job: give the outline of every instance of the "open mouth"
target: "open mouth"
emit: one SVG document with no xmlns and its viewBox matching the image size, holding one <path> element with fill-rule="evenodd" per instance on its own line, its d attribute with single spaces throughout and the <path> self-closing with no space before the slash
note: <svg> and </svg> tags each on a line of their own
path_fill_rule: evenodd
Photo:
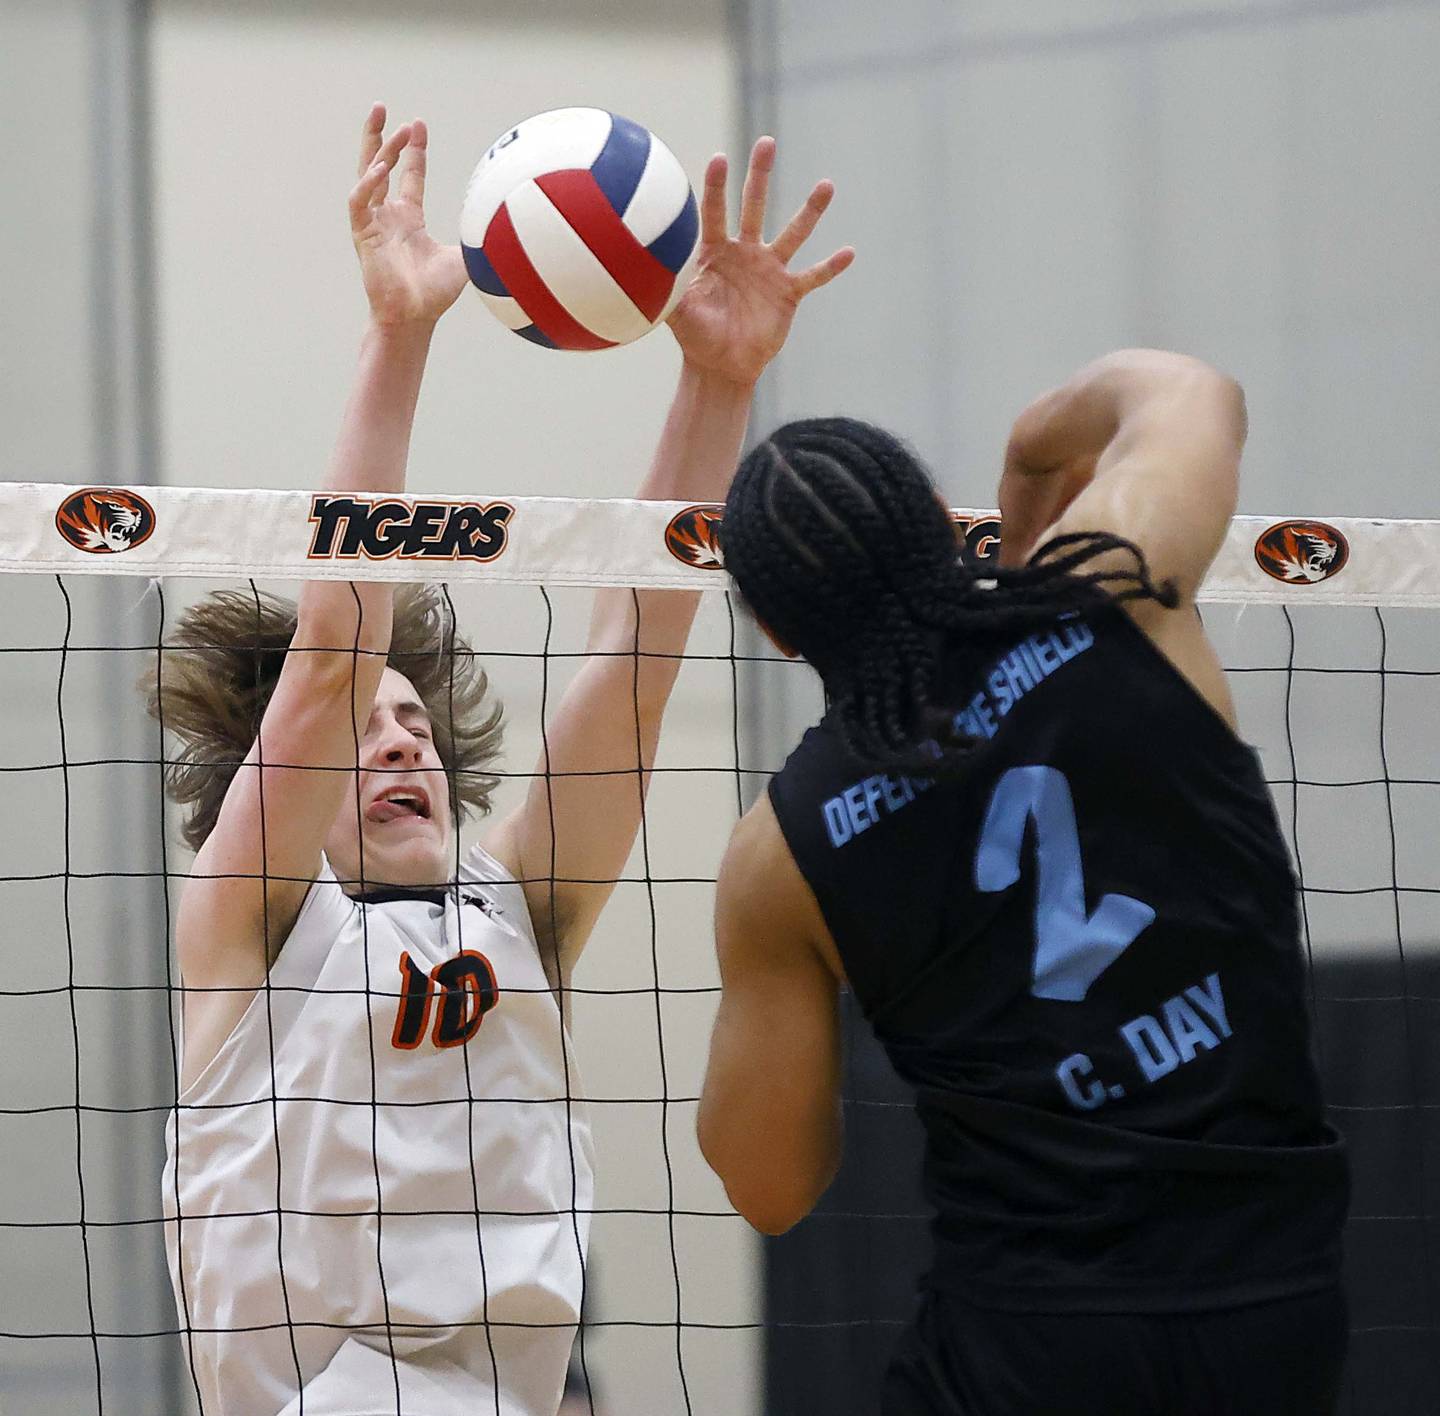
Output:
<svg viewBox="0 0 1440 1416">
<path fill-rule="evenodd" d="M 431 816 L 431 803 L 427 792 L 421 787 L 410 785 L 397 785 L 380 792 L 372 801 L 365 814 L 367 822 L 382 824 L 405 819 L 429 820 Z"/>
</svg>

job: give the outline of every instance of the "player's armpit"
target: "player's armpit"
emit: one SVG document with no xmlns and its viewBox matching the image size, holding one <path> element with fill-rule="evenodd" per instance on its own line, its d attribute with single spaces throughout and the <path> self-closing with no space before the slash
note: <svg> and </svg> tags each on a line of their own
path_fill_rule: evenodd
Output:
<svg viewBox="0 0 1440 1416">
<path fill-rule="evenodd" d="M 484 848 L 523 882 L 546 970 L 558 985 L 574 966 L 624 868 L 638 834 L 665 711 L 699 599 L 693 592 L 609 590 L 598 592 L 588 649 L 592 655 L 574 677 L 548 722 L 536 773 L 522 806 L 487 831 Z"/>
<path fill-rule="evenodd" d="M 715 924 L 723 989 L 698 1116 L 698 1141 L 708 1163 L 723 1182 L 731 1202 L 754 1227 L 770 1235 L 784 1232 L 810 1212 L 838 1169 L 842 1143 L 837 977 L 817 946 L 816 931 L 825 929 L 817 906 L 786 847 L 767 797 L 762 799 L 737 828 L 719 875 Z"/>
</svg>

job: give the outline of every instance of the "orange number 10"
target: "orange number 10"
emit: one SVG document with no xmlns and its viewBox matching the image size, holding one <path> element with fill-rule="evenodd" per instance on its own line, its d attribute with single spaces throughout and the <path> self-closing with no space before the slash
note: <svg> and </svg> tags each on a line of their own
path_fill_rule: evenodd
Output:
<svg viewBox="0 0 1440 1416">
<path fill-rule="evenodd" d="M 438 1049 L 465 1045 L 476 1035 L 486 1014 L 497 1005 L 500 991 L 491 964 L 483 954 L 466 949 L 457 956 L 443 961 L 427 973 L 414 962 L 408 952 L 402 953 L 399 966 L 403 984 L 391 1041 L 394 1047 L 411 1051 L 419 1046 L 426 1033 L 435 999 L 439 999 L 433 1030 L 433 1043 Z"/>
</svg>

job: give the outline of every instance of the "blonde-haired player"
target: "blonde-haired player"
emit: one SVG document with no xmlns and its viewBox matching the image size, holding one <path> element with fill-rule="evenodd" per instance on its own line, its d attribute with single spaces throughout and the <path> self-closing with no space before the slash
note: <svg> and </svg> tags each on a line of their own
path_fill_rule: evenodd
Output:
<svg viewBox="0 0 1440 1416">
<path fill-rule="evenodd" d="M 664 709 L 699 597 L 688 593 L 609 591 L 596 596 L 587 661 L 547 725 L 547 756 L 523 805 L 491 826 L 457 871 L 456 817 L 477 795 L 455 773 L 494 722 L 450 722 L 448 694 L 404 675 L 392 661 L 392 587 L 359 582 L 306 584 L 295 608 L 257 599 L 252 624 L 269 634 L 269 654 L 254 645 L 236 599 L 206 601 L 188 617 L 155 691 L 155 707 L 191 746 L 240 733 L 240 768 L 193 749 L 171 779 L 203 842 L 180 905 L 175 932 L 185 993 L 182 1081 L 164 1183 L 171 1267 L 192 1369 L 205 1412 L 218 1416 L 554 1416 L 579 1315 L 592 1184 L 591 1147 L 556 999 L 632 847 Z M 737 237 L 726 234 L 724 157 L 711 159 L 703 194 L 700 275 L 670 320 L 685 362 L 642 498 L 722 499 L 737 461 L 755 379 L 785 341 L 798 301 L 849 265 L 848 249 L 799 274 L 786 268 L 830 202 L 824 182 L 772 244 L 761 237 L 773 142 L 762 138 L 750 159 Z M 326 490 L 402 492 L 411 426 L 432 330 L 466 284 L 460 252 L 429 237 L 423 215 L 427 130 L 418 120 L 384 137 L 384 108 L 368 116 L 349 214 L 371 316 Z M 457 647 L 432 606 L 404 604 L 408 652 Z M 206 670 L 258 666 L 216 698 Z M 261 725 L 255 743 L 226 695 L 243 690 Z"/>
</svg>

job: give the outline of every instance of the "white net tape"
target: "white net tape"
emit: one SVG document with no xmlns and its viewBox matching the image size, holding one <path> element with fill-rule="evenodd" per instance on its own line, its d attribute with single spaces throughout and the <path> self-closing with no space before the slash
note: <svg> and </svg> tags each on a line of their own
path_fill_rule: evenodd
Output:
<svg viewBox="0 0 1440 1416">
<path fill-rule="evenodd" d="M 355 495 L 268 490 L 229 490 L 165 487 L 134 490 L 15 482 L 0 492 L 0 571 L 272 579 L 349 579 L 363 563 L 365 580 L 435 580 L 560 585 L 719 589 L 723 583 L 715 536 L 720 508 L 624 499 Z M 1440 521 L 1237 516 L 1211 571 L 1201 598 L 1221 602 L 1440 607 Z M 956 510 L 953 516 L 982 558 L 996 543 L 1000 523 L 992 511 Z"/>
</svg>

